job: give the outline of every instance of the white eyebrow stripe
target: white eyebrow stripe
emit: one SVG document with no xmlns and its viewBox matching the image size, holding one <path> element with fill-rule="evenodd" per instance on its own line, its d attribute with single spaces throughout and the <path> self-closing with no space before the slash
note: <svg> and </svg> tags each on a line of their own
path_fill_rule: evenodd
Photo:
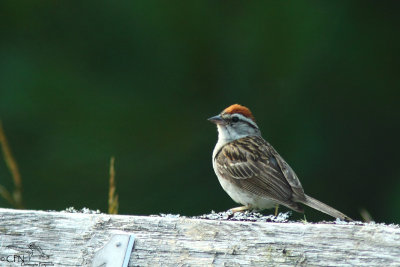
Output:
<svg viewBox="0 0 400 267">
<path fill-rule="evenodd" d="M 239 113 L 234 113 L 233 115 L 232 113 L 232 117 L 234 115 L 238 117 L 242 120 L 245 121 L 254 127 L 258 129 L 258 126 L 257 125 L 252 119 L 248 118 L 245 116 Z"/>
</svg>

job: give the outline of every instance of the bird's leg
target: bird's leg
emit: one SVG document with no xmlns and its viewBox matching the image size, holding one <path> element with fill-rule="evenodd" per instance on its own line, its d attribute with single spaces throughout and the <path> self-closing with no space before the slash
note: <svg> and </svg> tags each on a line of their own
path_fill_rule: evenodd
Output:
<svg viewBox="0 0 400 267">
<path fill-rule="evenodd" d="M 275 209 L 275 216 L 276 218 L 278 214 L 279 204 L 276 204 Z"/>
<path fill-rule="evenodd" d="M 245 211 L 250 209 L 250 207 L 248 206 L 240 206 L 242 207 L 238 207 L 230 209 L 231 212 L 233 213 Z"/>
</svg>

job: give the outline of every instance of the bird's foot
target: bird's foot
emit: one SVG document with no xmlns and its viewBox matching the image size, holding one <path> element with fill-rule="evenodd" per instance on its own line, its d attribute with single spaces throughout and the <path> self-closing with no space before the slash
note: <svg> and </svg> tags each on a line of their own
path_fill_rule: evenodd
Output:
<svg viewBox="0 0 400 267">
<path fill-rule="evenodd" d="M 275 217 L 277 217 L 279 208 L 279 204 L 276 204 L 275 209 L 275 214 L 274 212 Z"/>
<path fill-rule="evenodd" d="M 248 206 L 240 206 L 242 207 L 238 207 L 230 209 L 230 210 L 233 214 L 237 212 L 240 212 L 252 209 Z"/>
</svg>

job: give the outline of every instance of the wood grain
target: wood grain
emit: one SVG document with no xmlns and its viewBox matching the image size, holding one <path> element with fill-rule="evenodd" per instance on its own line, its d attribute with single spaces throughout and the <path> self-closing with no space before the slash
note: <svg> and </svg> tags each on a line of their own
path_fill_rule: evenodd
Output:
<svg viewBox="0 0 400 267">
<path fill-rule="evenodd" d="M 313 224 L 291 223 L 242 222 L 160 217 L 112 215 L 100 214 L 88 214 L 0 209 L 0 266 L 22 266 L 17 262 L 7 262 L 7 257 L 18 255 L 22 257 L 29 253 L 29 244 L 33 244 L 42 249 L 42 258 L 39 250 L 32 249 L 31 262 L 47 262 L 56 266 L 90 266 L 95 252 L 108 242 L 111 236 L 116 233 L 131 233 L 135 235 L 135 243 L 129 266 L 306 266 L 400 266 L 400 227 L 395 225 L 362 224 Z"/>
</svg>

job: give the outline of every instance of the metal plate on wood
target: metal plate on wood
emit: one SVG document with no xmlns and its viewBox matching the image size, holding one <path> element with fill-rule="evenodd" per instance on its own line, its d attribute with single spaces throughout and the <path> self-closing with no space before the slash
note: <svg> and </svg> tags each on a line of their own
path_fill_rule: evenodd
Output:
<svg viewBox="0 0 400 267">
<path fill-rule="evenodd" d="M 113 235 L 109 242 L 105 244 L 102 248 L 95 253 L 92 265 L 94 267 L 127 267 L 129 262 L 130 256 L 133 248 L 134 242 L 134 235 L 124 234 L 117 234 Z"/>
</svg>

